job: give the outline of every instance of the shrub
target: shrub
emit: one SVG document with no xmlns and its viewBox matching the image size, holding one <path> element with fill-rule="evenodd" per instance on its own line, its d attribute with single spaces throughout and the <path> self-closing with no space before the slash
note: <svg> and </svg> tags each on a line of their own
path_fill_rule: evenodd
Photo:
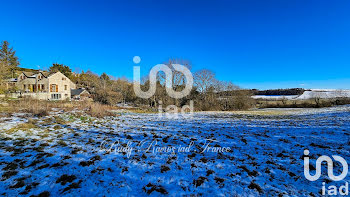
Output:
<svg viewBox="0 0 350 197">
<path fill-rule="evenodd" d="M 91 104 L 88 109 L 87 114 L 88 114 L 93 117 L 101 118 L 107 116 L 113 116 L 116 115 L 112 112 L 110 111 L 114 109 L 112 106 L 100 104 L 101 103 L 91 103 Z"/>
</svg>

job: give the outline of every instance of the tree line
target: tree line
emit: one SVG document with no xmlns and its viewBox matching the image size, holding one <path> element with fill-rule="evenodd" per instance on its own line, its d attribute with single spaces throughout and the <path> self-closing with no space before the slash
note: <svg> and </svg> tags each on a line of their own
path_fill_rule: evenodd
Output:
<svg viewBox="0 0 350 197">
<path fill-rule="evenodd" d="M 93 96 L 94 100 L 101 103 L 113 105 L 117 103 L 123 103 L 130 104 L 142 107 L 146 107 L 156 109 L 161 105 L 165 106 L 174 105 L 180 107 L 190 104 L 190 101 L 193 101 L 195 110 L 234 110 L 247 109 L 253 106 L 254 102 L 251 96 L 251 91 L 242 89 L 230 82 L 221 81 L 216 78 L 215 73 L 207 69 L 203 69 L 193 73 L 194 81 L 194 85 L 190 93 L 182 98 L 176 99 L 169 96 L 166 91 L 166 75 L 162 72 L 158 72 L 156 84 L 156 92 L 151 98 L 145 99 L 138 97 L 134 91 L 132 82 L 125 78 L 115 78 L 104 73 L 99 76 L 91 71 L 78 73 L 65 73 L 79 87 L 87 89 Z M 172 71 L 172 89 L 179 92 L 185 88 L 186 78 L 181 72 L 174 70 L 173 64 L 180 64 L 184 65 L 191 70 L 191 66 L 187 61 L 176 59 L 171 59 L 165 63 Z M 150 86 L 149 76 L 144 76 L 141 82 L 141 89 L 146 92 Z M 64 69 L 63 65 L 59 68 Z"/>
<path fill-rule="evenodd" d="M 160 104 L 164 105 L 174 105 L 181 107 L 184 105 L 188 105 L 190 101 L 193 101 L 195 110 L 237 110 L 250 108 L 254 104 L 251 98 L 252 92 L 247 90 L 243 90 L 231 82 L 217 80 L 215 73 L 207 69 L 203 69 L 192 73 L 194 78 L 194 85 L 189 95 L 179 99 L 172 98 L 167 94 L 165 86 L 165 75 L 162 71 L 157 74 L 156 92 L 150 99 L 145 99 L 137 97 L 133 89 L 133 83 L 125 78 L 116 78 L 105 73 L 99 75 L 90 71 L 77 73 L 72 71 L 69 66 L 57 63 L 54 63 L 47 71 L 52 73 L 60 71 L 74 82 L 78 88 L 84 88 L 88 90 L 93 97 L 94 101 L 105 104 L 114 105 L 118 103 L 126 103 L 142 107 L 146 107 L 156 109 Z M 1 43 L 0 56 L 0 80 L 13 77 L 15 71 L 21 69 L 17 66 L 20 65 L 18 57 L 16 55 L 16 51 L 11 48 L 6 40 Z M 181 91 L 184 87 L 186 80 L 185 76 L 181 72 L 174 70 L 173 64 L 180 64 L 185 66 L 192 71 L 189 61 L 177 59 L 170 59 L 164 63 L 173 71 L 172 82 L 172 88 L 176 91 Z M 140 87 L 145 91 L 149 89 L 149 83 L 148 76 L 144 76 Z"/>
<path fill-rule="evenodd" d="M 252 93 L 255 95 L 300 95 L 304 93 L 305 89 L 301 88 L 292 88 L 288 89 L 276 89 L 262 90 L 252 89 Z"/>
</svg>

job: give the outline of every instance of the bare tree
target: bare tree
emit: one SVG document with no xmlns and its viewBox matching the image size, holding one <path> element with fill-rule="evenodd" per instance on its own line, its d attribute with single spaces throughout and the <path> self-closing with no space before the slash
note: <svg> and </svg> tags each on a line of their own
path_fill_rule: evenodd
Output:
<svg viewBox="0 0 350 197">
<path fill-rule="evenodd" d="M 313 92 L 313 98 L 315 102 L 317 107 L 320 107 L 321 106 L 321 102 L 322 92 L 318 91 L 314 91 L 316 92 Z"/>
<path fill-rule="evenodd" d="M 284 106 L 286 106 L 288 100 L 287 97 L 283 96 L 282 95 L 281 101 Z"/>
<path fill-rule="evenodd" d="M 211 71 L 206 69 L 202 69 L 194 73 L 194 82 L 196 87 L 199 92 L 204 93 L 208 91 L 209 89 L 209 88 L 217 86 L 218 88 L 218 82 L 215 78 L 215 73 L 214 73 Z"/>
<path fill-rule="evenodd" d="M 163 64 L 167 65 L 170 68 L 173 74 L 172 79 L 171 78 L 173 89 L 176 90 L 180 88 L 180 87 L 185 85 L 186 81 L 186 78 L 182 72 L 175 70 L 175 69 L 173 65 L 175 64 L 179 64 L 183 66 L 184 66 L 190 70 L 191 70 L 191 65 L 189 61 L 180 59 L 169 59 L 168 61 Z M 165 84 L 166 77 L 165 73 L 161 72 L 159 72 L 157 76 L 157 80 L 161 83 L 160 84 L 164 86 Z"/>
<path fill-rule="evenodd" d="M 191 70 L 191 64 L 189 61 L 181 59 L 169 59 L 168 61 L 164 63 L 164 64 L 168 66 L 172 72 L 172 79 L 170 79 L 172 83 L 172 89 L 177 92 L 182 91 L 185 87 L 187 81 L 186 76 L 182 72 L 175 69 L 174 64 L 179 64 L 185 67 L 189 70 Z M 167 94 L 165 89 L 166 83 L 166 77 L 167 77 L 164 72 L 158 72 L 157 77 L 157 88 L 155 96 L 156 95 L 157 99 L 159 99 L 168 104 L 174 104 L 178 106 L 180 103 L 180 99 L 170 98 Z M 156 98 L 152 99 L 156 101 Z"/>
<path fill-rule="evenodd" d="M 221 81 L 215 80 L 213 84 L 214 84 L 215 90 L 218 92 L 228 92 L 236 90 L 239 90 L 240 88 L 240 87 L 236 85 L 231 82 L 225 81 Z"/>
<path fill-rule="evenodd" d="M 122 78 L 115 80 L 113 86 L 114 86 L 113 89 L 117 92 L 119 92 L 122 96 L 122 102 L 125 104 L 129 97 L 130 98 L 131 98 L 133 94 L 131 85 L 126 78 Z"/>
</svg>

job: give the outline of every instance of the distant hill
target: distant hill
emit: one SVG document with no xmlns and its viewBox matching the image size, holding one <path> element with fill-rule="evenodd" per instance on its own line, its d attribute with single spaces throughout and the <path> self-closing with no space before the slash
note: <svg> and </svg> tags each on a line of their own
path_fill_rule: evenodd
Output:
<svg viewBox="0 0 350 197">
<path fill-rule="evenodd" d="M 253 89 L 252 91 L 254 95 L 302 95 L 306 90 L 302 88 L 291 88 L 289 89 L 277 89 L 261 90 Z"/>
<path fill-rule="evenodd" d="M 12 78 L 12 77 L 16 78 L 23 72 L 30 72 L 34 73 L 40 71 L 36 69 L 24 68 L 20 67 L 16 67 L 14 71 L 15 72 L 10 74 L 12 75 L 7 77 Z"/>
<path fill-rule="evenodd" d="M 40 71 L 35 69 L 25 68 L 18 67 L 17 66 L 16 71 L 23 72 L 23 71 L 26 72 L 36 72 Z"/>
</svg>

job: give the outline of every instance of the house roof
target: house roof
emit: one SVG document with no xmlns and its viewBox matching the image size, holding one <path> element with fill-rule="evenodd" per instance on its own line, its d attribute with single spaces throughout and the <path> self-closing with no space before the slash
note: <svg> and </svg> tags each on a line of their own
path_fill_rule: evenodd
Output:
<svg viewBox="0 0 350 197">
<path fill-rule="evenodd" d="M 49 72 L 47 72 L 41 71 L 43 72 L 39 72 L 42 73 L 44 77 L 48 77 L 49 76 Z"/>
<path fill-rule="evenodd" d="M 84 91 L 89 94 L 89 92 L 82 88 L 78 88 L 80 89 L 71 89 L 71 94 L 72 96 L 76 96 L 82 94 Z"/>
<path fill-rule="evenodd" d="M 47 78 L 49 76 L 49 72 L 40 71 L 36 73 L 30 72 L 23 72 L 24 75 L 29 78 L 34 78 L 40 73 L 45 77 Z"/>
<path fill-rule="evenodd" d="M 15 78 L 11 78 L 6 80 L 8 82 L 17 82 L 17 79 Z"/>
<path fill-rule="evenodd" d="M 27 77 L 33 77 L 31 76 L 35 73 L 29 72 L 21 72 Z"/>
</svg>

